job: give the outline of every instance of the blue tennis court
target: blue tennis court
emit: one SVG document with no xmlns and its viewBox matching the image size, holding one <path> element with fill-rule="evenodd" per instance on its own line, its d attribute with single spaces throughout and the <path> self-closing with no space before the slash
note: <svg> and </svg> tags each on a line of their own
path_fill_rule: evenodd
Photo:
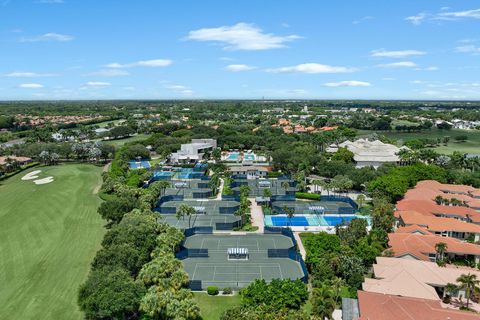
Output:
<svg viewBox="0 0 480 320">
<path fill-rule="evenodd" d="M 147 169 L 151 167 L 150 162 L 145 160 L 139 161 L 132 160 L 130 161 L 129 162 L 129 168 L 132 169 Z"/>
<path fill-rule="evenodd" d="M 317 226 L 332 227 L 343 224 L 343 223 L 347 223 L 357 218 L 363 219 L 367 219 L 368 224 L 370 225 L 370 221 L 368 217 L 364 217 L 356 215 L 315 215 L 311 214 L 311 215 L 294 216 L 290 218 L 285 215 L 265 216 L 264 221 L 266 226 L 288 227 L 289 226 Z"/>
</svg>

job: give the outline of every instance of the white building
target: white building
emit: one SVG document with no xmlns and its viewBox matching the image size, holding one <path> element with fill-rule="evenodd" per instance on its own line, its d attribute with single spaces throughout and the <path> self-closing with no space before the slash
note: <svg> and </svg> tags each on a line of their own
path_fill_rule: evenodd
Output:
<svg viewBox="0 0 480 320">
<path fill-rule="evenodd" d="M 233 167 L 229 167 L 229 171 L 234 175 L 244 175 L 249 179 L 265 178 L 267 175 L 268 170 L 264 167 L 256 166 L 231 166 Z"/>
<path fill-rule="evenodd" d="M 192 142 L 188 144 L 182 144 L 180 150 L 170 155 L 170 161 L 173 163 L 194 163 L 203 159 L 205 151 L 209 151 L 215 149 L 217 146 L 217 141 L 214 139 L 192 139 Z"/>
<path fill-rule="evenodd" d="M 395 163 L 399 161 L 399 157 L 398 154 L 401 149 L 394 145 L 384 143 L 378 140 L 372 141 L 365 139 L 359 139 L 353 142 L 351 141 L 345 141 L 337 146 L 333 145 L 327 148 L 327 152 L 335 153 L 340 148 L 346 148 L 354 154 L 354 160 L 356 163 L 356 167 L 359 168 L 371 166 L 377 168 L 385 163 Z"/>
</svg>

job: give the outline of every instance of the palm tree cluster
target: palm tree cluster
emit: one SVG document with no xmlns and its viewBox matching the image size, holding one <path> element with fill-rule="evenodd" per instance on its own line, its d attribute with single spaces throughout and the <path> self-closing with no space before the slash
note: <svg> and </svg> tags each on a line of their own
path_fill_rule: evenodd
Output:
<svg viewBox="0 0 480 320">
<path fill-rule="evenodd" d="M 444 198 L 440 195 L 435 196 L 435 200 L 436 204 L 440 205 L 453 206 L 461 206 L 468 207 L 468 205 L 466 201 L 463 201 L 455 198 L 447 199 L 449 198 Z"/>
<path fill-rule="evenodd" d="M 317 186 L 322 190 L 327 191 L 327 194 L 330 195 L 331 190 L 334 194 L 335 192 L 339 193 L 346 192 L 353 187 L 353 181 L 346 176 L 340 175 L 336 175 L 333 179 L 329 180 L 326 179 L 322 180 L 313 180 L 312 183 L 314 187 L 314 193 L 318 192 Z"/>
</svg>

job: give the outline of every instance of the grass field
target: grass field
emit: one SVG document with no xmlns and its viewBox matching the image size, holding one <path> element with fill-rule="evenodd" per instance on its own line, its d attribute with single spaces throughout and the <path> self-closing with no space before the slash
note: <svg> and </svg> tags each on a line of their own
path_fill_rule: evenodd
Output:
<svg viewBox="0 0 480 320">
<path fill-rule="evenodd" d="M 435 139 L 439 138 L 441 139 L 446 136 L 450 136 L 450 140 L 447 146 L 442 145 L 433 149 L 436 151 L 445 154 L 450 154 L 456 151 L 464 153 L 473 153 L 480 154 L 480 131 L 472 131 L 455 129 L 449 130 L 444 130 L 432 129 L 419 132 L 403 133 L 404 132 L 399 133 L 395 131 L 387 132 L 377 131 L 377 134 L 386 136 L 387 137 L 396 140 L 398 145 L 402 145 L 406 141 L 414 139 Z M 456 142 L 454 138 L 460 135 L 466 135 L 469 139 L 464 142 Z M 360 137 L 367 136 L 375 131 L 359 130 L 358 133 Z"/>
<path fill-rule="evenodd" d="M 147 139 L 150 136 L 146 134 L 137 134 L 139 135 L 132 136 L 127 138 L 114 140 L 108 140 L 103 142 L 106 144 L 112 145 L 118 148 L 127 143 L 139 141 Z"/>
<path fill-rule="evenodd" d="M 92 259 L 99 248 L 104 232 L 104 222 L 95 211 L 101 199 L 93 192 L 101 182 L 101 168 L 84 164 L 73 164 L 48 167 L 37 167 L 21 173 L 0 183 L 0 319 L 83 319 L 82 315 L 76 304 L 78 287 L 87 276 Z M 54 181 L 48 184 L 36 185 L 31 181 L 22 181 L 21 177 L 34 170 L 42 170 L 39 179 L 53 175 Z"/>
<path fill-rule="evenodd" d="M 218 320 L 225 310 L 240 304 L 240 297 L 238 294 L 233 296 L 221 296 L 223 295 L 215 296 L 210 296 L 204 292 L 195 292 L 194 295 L 197 302 L 201 310 L 201 316 L 203 320 Z"/>
</svg>

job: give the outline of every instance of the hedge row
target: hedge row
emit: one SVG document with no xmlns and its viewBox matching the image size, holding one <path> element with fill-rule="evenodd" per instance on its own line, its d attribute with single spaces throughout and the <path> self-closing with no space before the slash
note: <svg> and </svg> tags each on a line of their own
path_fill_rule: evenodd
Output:
<svg viewBox="0 0 480 320">
<path fill-rule="evenodd" d="M 296 192 L 295 195 L 297 199 L 302 199 L 315 200 L 319 200 L 321 199 L 321 195 L 320 194 L 316 194 L 303 192 Z"/>
</svg>

